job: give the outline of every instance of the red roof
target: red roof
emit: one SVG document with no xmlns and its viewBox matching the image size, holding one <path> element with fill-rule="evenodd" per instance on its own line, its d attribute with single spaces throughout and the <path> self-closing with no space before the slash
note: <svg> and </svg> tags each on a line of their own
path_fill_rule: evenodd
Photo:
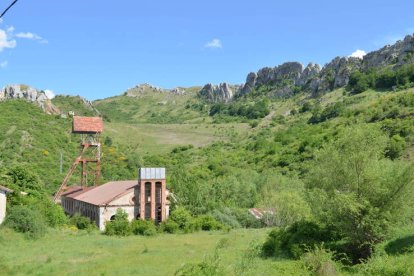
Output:
<svg viewBox="0 0 414 276">
<path fill-rule="evenodd" d="M 130 180 L 126 181 L 115 181 L 109 182 L 99 186 L 93 187 L 89 187 L 83 188 L 79 186 L 72 186 L 65 192 L 61 195 L 63 196 L 88 203 L 98 206 L 104 206 L 108 204 L 117 198 L 133 190 L 138 184 L 138 180 Z"/>
<path fill-rule="evenodd" d="M 99 133 L 103 132 L 103 122 L 101 117 L 88 117 L 74 116 L 73 119 L 73 127 L 72 132 L 75 133 Z"/>
</svg>

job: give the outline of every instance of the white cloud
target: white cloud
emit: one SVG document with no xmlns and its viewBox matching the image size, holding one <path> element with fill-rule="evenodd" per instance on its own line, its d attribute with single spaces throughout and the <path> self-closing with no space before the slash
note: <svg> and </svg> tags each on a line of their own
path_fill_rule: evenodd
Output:
<svg viewBox="0 0 414 276">
<path fill-rule="evenodd" d="M 367 53 L 363 50 L 358 49 L 352 53 L 349 57 L 354 57 L 362 59 L 366 54 Z"/>
<path fill-rule="evenodd" d="M 205 47 L 208 48 L 222 48 L 222 44 L 220 40 L 218 39 L 213 39 L 213 40 L 205 44 Z"/>
<path fill-rule="evenodd" d="M 5 68 L 8 66 L 8 61 L 4 61 L 0 63 L 0 68 L 4 69 Z"/>
<path fill-rule="evenodd" d="M 45 92 L 45 94 L 48 98 L 49 99 L 53 99 L 55 97 L 55 93 L 51 90 L 47 89 L 43 91 Z"/>
<path fill-rule="evenodd" d="M 42 36 L 41 38 L 39 35 L 29 32 L 23 33 L 25 32 L 19 32 L 21 33 L 17 33 L 15 36 L 19 38 L 29 39 L 34 40 L 42 40 Z"/>
<path fill-rule="evenodd" d="M 8 48 L 12 48 L 16 47 L 16 41 L 10 38 L 9 33 L 1 29 L 0 30 L 0 53 L 3 49 Z"/>
</svg>

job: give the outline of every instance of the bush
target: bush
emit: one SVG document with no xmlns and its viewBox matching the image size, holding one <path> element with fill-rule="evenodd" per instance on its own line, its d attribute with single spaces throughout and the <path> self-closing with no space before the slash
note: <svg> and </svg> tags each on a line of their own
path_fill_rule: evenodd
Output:
<svg viewBox="0 0 414 276">
<path fill-rule="evenodd" d="M 393 160 L 396 159 L 401 156 L 406 147 L 406 143 L 404 139 L 399 135 L 398 134 L 393 136 L 392 136 L 388 143 L 387 147 L 385 151 L 386 156 Z"/>
<path fill-rule="evenodd" d="M 70 218 L 70 224 L 76 226 L 77 229 L 82 230 L 86 230 L 93 229 L 95 226 L 91 221 L 89 218 L 82 216 L 78 213 L 75 214 L 75 215 Z"/>
<path fill-rule="evenodd" d="M 229 227 L 234 229 L 242 227 L 237 218 L 229 208 L 225 208 L 222 210 L 215 210 L 212 212 L 212 216 L 221 223 Z"/>
<path fill-rule="evenodd" d="M 8 212 L 4 225 L 9 227 L 15 230 L 15 231 L 27 234 L 28 237 L 33 238 L 38 238 L 44 236 L 47 231 L 46 223 L 41 215 L 38 211 L 29 209 L 29 207 L 25 206 L 13 206 Z"/>
<path fill-rule="evenodd" d="M 162 222 L 160 226 L 160 231 L 161 231 L 172 234 L 177 233 L 179 230 L 179 225 L 174 221 L 169 219 L 169 220 Z"/>
<path fill-rule="evenodd" d="M 127 236 L 131 234 L 131 228 L 128 220 L 127 215 L 122 209 L 118 209 L 115 216 L 114 220 L 106 222 L 105 227 L 105 234 L 110 236 L 114 235 L 119 236 Z"/>
<path fill-rule="evenodd" d="M 224 227 L 224 225 L 223 225 L 216 220 L 213 216 L 209 215 L 204 215 L 197 218 L 197 224 L 200 225 L 201 230 L 205 231 L 218 230 L 223 229 Z"/>
<path fill-rule="evenodd" d="M 175 222 L 176 222 L 180 230 L 181 230 L 187 233 L 192 232 L 196 229 L 193 228 L 197 225 L 194 224 L 194 220 L 190 212 L 183 207 L 177 207 L 171 214 L 169 219 Z"/>
<path fill-rule="evenodd" d="M 137 235 L 152 236 L 156 235 L 157 231 L 157 229 L 153 221 L 145 220 L 133 220 L 131 223 L 131 230 L 133 234 Z"/>
<path fill-rule="evenodd" d="M 37 202 L 33 204 L 33 208 L 34 208 L 40 212 L 45 219 L 49 227 L 56 227 L 61 226 L 67 223 L 68 222 L 68 218 L 65 214 L 62 207 L 61 206 L 56 204 L 49 199 L 47 198 L 43 198 L 42 200 L 38 200 Z"/>
<path fill-rule="evenodd" d="M 285 254 L 296 259 L 300 258 L 309 248 L 313 248 L 317 245 L 334 240 L 334 232 L 329 229 L 322 228 L 314 222 L 303 221 L 297 222 L 285 229 L 275 229 L 270 232 L 262 248 L 262 252 L 264 256 L 271 257 Z"/>
<path fill-rule="evenodd" d="M 333 253 L 330 251 L 316 245 L 314 249 L 304 254 L 301 258 L 304 268 L 311 273 L 315 273 L 317 275 L 337 275 L 338 270 L 337 265 L 333 260 Z"/>
</svg>

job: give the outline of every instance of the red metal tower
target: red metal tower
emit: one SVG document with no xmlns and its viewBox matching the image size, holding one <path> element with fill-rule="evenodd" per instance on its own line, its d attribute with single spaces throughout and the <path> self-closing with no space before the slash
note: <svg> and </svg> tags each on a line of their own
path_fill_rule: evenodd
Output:
<svg viewBox="0 0 414 276">
<path fill-rule="evenodd" d="M 80 186 L 87 186 L 87 163 L 95 163 L 95 175 L 93 185 L 96 186 L 99 182 L 101 171 L 101 164 L 100 160 L 101 152 L 100 135 L 103 131 L 103 122 L 101 117 L 88 117 L 74 116 L 73 118 L 72 133 L 81 135 L 81 148 L 80 155 L 76 158 L 64 179 L 57 193 L 55 194 L 54 201 L 58 202 L 62 193 L 66 189 L 68 181 L 76 169 L 79 163 L 81 163 L 81 177 Z M 87 156 L 88 152 L 90 156 Z"/>
</svg>

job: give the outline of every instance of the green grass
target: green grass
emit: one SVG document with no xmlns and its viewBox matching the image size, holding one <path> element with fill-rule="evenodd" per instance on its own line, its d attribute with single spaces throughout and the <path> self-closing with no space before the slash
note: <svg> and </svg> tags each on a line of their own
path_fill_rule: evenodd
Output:
<svg viewBox="0 0 414 276">
<path fill-rule="evenodd" d="M 150 91 L 148 92 L 143 92 L 134 97 L 122 96 L 118 96 L 96 101 L 94 103 L 95 107 L 106 117 L 111 119 L 112 121 L 128 123 L 155 123 L 159 124 L 170 123 L 182 123 L 191 121 L 202 122 L 203 119 L 208 120 L 208 114 L 197 111 L 187 107 L 187 105 L 198 102 L 193 93 L 187 93 L 183 95 L 178 95 L 168 92 L 156 92 Z"/>
<path fill-rule="evenodd" d="M 197 263 L 212 258 L 217 247 L 219 265 L 224 271 L 226 275 L 240 275 L 240 270 L 243 262 L 248 263 L 249 268 L 243 271 L 244 275 L 310 275 L 303 268 L 301 261 L 286 259 L 264 259 L 256 255 L 252 258 L 246 259 L 245 252 L 264 241 L 269 229 L 240 229 L 227 232 L 200 232 L 189 234 L 159 234 L 153 237 L 136 236 L 122 237 L 105 236 L 97 232 L 89 233 L 68 228 L 59 230 L 50 230 L 47 236 L 37 240 L 29 240 L 22 235 L 5 228 L 0 228 L 0 275 L 151 275 L 171 275 L 185 264 L 190 263 Z M 399 238 L 413 235 L 414 229 L 410 227 L 396 234 L 394 238 L 380 245 L 377 254 L 366 263 L 350 268 L 342 268 L 340 275 L 411 275 L 414 270 L 413 253 L 385 254 L 382 250 L 383 246 L 393 245 L 398 252 L 400 248 L 405 248 L 406 244 L 399 245 L 395 243 Z"/>
<path fill-rule="evenodd" d="M 261 242 L 267 233 L 267 229 L 253 230 L 237 230 L 229 232 L 201 232 L 190 234 L 160 234 L 154 237 L 131 236 L 122 238 L 110 237 L 95 232 L 91 234 L 69 230 L 52 231 L 44 238 L 33 241 L 26 239 L 21 235 L 3 228 L 0 232 L 0 263 L 1 269 L 0 274 L 49 275 L 55 274 L 65 275 L 173 275 L 175 271 L 187 263 L 194 263 L 202 261 L 207 255 L 212 255 L 216 246 L 220 243 L 222 248 L 219 250 L 220 264 L 225 270 L 227 275 L 231 275 L 241 262 L 243 251 L 249 248 L 251 241 Z M 295 261 L 276 262 L 256 258 L 255 270 L 250 273 L 257 276 L 256 272 L 266 275 L 275 269 L 292 270 L 291 265 L 295 266 Z"/>
<path fill-rule="evenodd" d="M 52 99 L 52 103 L 59 108 L 62 113 L 64 113 L 68 114 L 68 112 L 72 111 L 76 114 L 74 115 L 83 116 L 96 116 L 96 110 L 95 110 L 91 107 L 86 105 L 80 96 L 67 96 L 59 95 Z"/>
<path fill-rule="evenodd" d="M 131 148 L 135 149 L 135 153 L 142 154 L 159 154 L 168 152 L 177 146 L 192 145 L 195 147 L 202 147 L 217 141 L 227 141 L 232 138 L 245 135 L 249 129 L 248 124 L 238 123 L 233 123 L 217 125 L 205 124 L 137 124 L 115 123 L 105 123 L 105 136 L 111 137 L 115 143 L 122 145 L 127 145 Z"/>
</svg>

